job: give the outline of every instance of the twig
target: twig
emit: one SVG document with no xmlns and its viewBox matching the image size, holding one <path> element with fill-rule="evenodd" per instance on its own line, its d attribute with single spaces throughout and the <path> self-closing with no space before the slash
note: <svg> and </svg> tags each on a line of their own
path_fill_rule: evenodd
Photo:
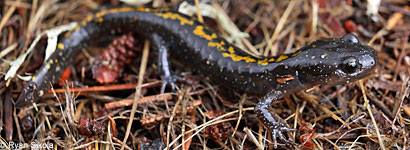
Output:
<svg viewBox="0 0 410 150">
<path fill-rule="evenodd" d="M 126 144 L 127 139 L 128 139 L 133 121 L 134 117 L 137 107 L 139 99 L 139 98 L 141 95 L 141 87 L 147 64 L 149 51 L 149 42 L 147 39 L 144 44 L 143 52 L 140 69 L 138 79 L 138 84 L 136 88 L 136 93 L 134 99 L 134 101 L 130 115 L 129 121 L 127 127 L 127 128 L 124 139 L 123 138 L 123 143 L 121 147 L 121 150 L 123 150 Z"/>
</svg>

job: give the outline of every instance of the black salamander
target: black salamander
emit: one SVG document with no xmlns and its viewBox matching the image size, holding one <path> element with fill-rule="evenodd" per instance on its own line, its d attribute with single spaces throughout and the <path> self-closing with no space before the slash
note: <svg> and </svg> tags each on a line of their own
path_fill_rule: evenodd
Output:
<svg viewBox="0 0 410 150">
<path fill-rule="evenodd" d="M 272 102 L 285 96 L 320 84 L 326 84 L 330 85 L 343 84 L 355 81 L 369 75 L 373 72 L 378 61 L 377 55 L 373 48 L 359 43 L 358 38 L 350 33 L 339 39 L 324 39 L 318 40 L 298 50 L 294 53 L 271 57 L 257 57 L 250 55 L 228 42 L 217 34 L 210 31 L 206 26 L 179 13 L 159 9 L 137 8 L 115 8 L 101 11 L 79 23 L 79 26 L 67 34 L 58 44 L 57 49 L 26 85 L 16 103 L 17 107 L 26 106 L 38 99 L 48 91 L 51 85 L 62 73 L 68 65 L 72 64 L 73 60 L 88 43 L 102 36 L 111 34 L 111 30 L 119 28 L 123 31 L 140 33 L 150 39 L 155 47 L 159 50 L 159 63 L 164 75 L 163 80 L 167 83 L 173 84 L 177 77 L 172 75 L 169 69 L 167 57 L 169 48 L 178 59 L 193 67 L 194 70 L 209 77 L 219 83 L 244 92 L 265 95 L 255 107 L 255 111 L 258 117 L 265 126 L 272 130 L 275 146 L 277 136 L 288 142 L 281 132 L 291 130 L 286 128 L 285 124 L 277 122 L 268 110 Z"/>
</svg>

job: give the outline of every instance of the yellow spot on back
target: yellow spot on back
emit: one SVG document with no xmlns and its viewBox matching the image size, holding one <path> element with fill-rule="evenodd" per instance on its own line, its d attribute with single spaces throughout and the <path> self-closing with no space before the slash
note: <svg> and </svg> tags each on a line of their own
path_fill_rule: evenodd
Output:
<svg viewBox="0 0 410 150">
<path fill-rule="evenodd" d="M 50 64 L 47 64 L 46 67 L 48 69 L 52 68 L 51 67 Z"/>
<path fill-rule="evenodd" d="M 55 59 L 55 62 L 58 63 L 58 59 Z"/>
<path fill-rule="evenodd" d="M 141 7 L 133 9 L 137 11 L 150 12 L 155 12 L 162 11 L 166 11 L 169 9 L 163 8 L 160 9 L 156 8 L 148 8 Z"/>
<path fill-rule="evenodd" d="M 100 23 L 103 22 L 103 18 L 101 17 L 100 17 L 95 20 L 95 21 Z"/>
<path fill-rule="evenodd" d="M 298 51 L 293 54 L 292 53 L 292 57 L 296 56 L 302 52 L 303 51 Z"/>
<path fill-rule="evenodd" d="M 82 27 L 79 26 L 77 26 L 73 29 L 77 31 L 78 30 Z"/>
<path fill-rule="evenodd" d="M 289 57 L 285 55 L 281 55 L 277 60 L 277 62 L 279 62 L 288 58 Z"/>
<path fill-rule="evenodd" d="M 267 65 L 268 63 L 268 59 L 266 58 L 262 60 L 258 60 L 258 64 L 263 65 Z"/>
<path fill-rule="evenodd" d="M 59 42 L 57 46 L 58 48 L 59 49 L 64 49 L 64 44 L 60 43 Z"/>
<path fill-rule="evenodd" d="M 71 34 L 70 30 L 69 32 L 66 32 L 64 36 L 67 37 L 69 37 Z"/>
<path fill-rule="evenodd" d="M 218 38 L 216 37 L 218 36 L 214 33 L 210 36 L 214 39 Z"/>
<path fill-rule="evenodd" d="M 208 40 L 209 41 L 210 41 L 214 38 L 213 37 L 205 33 L 203 29 L 204 29 L 204 26 L 200 25 L 199 25 L 194 29 L 193 33 L 198 36 L 202 37 Z"/>
<path fill-rule="evenodd" d="M 35 80 L 36 76 L 33 75 L 31 79 L 31 80 Z"/>
<path fill-rule="evenodd" d="M 50 59 L 49 63 L 50 61 L 50 64 L 53 64 L 54 63 L 52 59 Z"/>
<path fill-rule="evenodd" d="M 152 8 L 147 8 L 141 7 L 137 8 L 129 7 L 123 7 L 121 8 L 115 8 L 106 10 L 102 10 L 102 11 L 96 13 L 95 16 L 96 17 L 100 17 L 105 15 L 109 13 L 127 12 L 135 11 L 146 12 L 152 12 L 165 11 L 169 9 L 160 8 L 162 9 Z"/>
<path fill-rule="evenodd" d="M 222 44 L 214 42 L 209 42 L 208 45 L 210 47 L 215 47 L 220 50 L 225 51 L 227 50 L 222 46 Z"/>
<path fill-rule="evenodd" d="M 235 53 L 234 49 L 231 45 L 228 49 L 229 52 L 231 53 Z"/>
<path fill-rule="evenodd" d="M 89 16 L 83 20 L 86 22 L 87 22 L 91 21 L 94 17 L 93 16 Z"/>
<path fill-rule="evenodd" d="M 204 32 L 204 29 L 205 27 L 201 25 L 199 25 L 193 30 L 193 34 L 198 36 L 204 38 L 209 41 L 208 44 L 209 47 L 215 47 L 220 50 L 222 51 L 226 51 L 226 48 L 222 46 L 226 44 L 225 43 L 224 41 L 217 42 L 213 42 L 212 40 L 217 38 L 218 36 L 214 33 L 213 33 L 210 35 Z M 222 53 L 223 57 L 227 57 L 231 58 L 234 62 L 241 61 L 245 61 L 246 63 L 255 62 L 257 61 L 255 59 L 248 56 L 240 56 L 235 54 L 235 51 L 233 47 L 231 46 L 229 46 L 228 51 L 230 53 Z M 266 58 L 263 62 L 257 62 L 262 65 L 267 65 L 268 63 Z M 259 59 L 258 61 L 260 61 Z"/>
<path fill-rule="evenodd" d="M 118 8 L 115 8 L 107 10 L 109 13 L 116 13 L 120 11 Z M 124 10 L 124 12 L 125 12 L 125 11 Z"/>
<path fill-rule="evenodd" d="M 126 7 L 122 7 L 124 8 L 118 8 L 113 10 L 117 12 L 122 12 L 135 11 L 136 10 L 137 11 L 141 11 L 138 9 L 142 9 L 140 8 L 136 8 Z"/>
<path fill-rule="evenodd" d="M 209 41 L 208 44 L 209 47 L 215 47 L 220 50 L 222 51 L 226 51 L 226 48 L 222 45 L 226 45 L 224 41 L 217 42 L 213 42 L 212 40 L 217 38 L 217 35 L 214 33 L 210 35 L 205 33 L 204 30 L 205 27 L 201 25 L 199 25 L 194 29 L 193 34 L 194 34 L 200 37 L 204 38 Z M 235 54 L 235 51 L 233 47 L 231 46 L 230 45 L 228 49 L 229 53 L 222 53 L 223 57 L 228 57 L 232 59 L 232 60 L 236 62 L 239 61 L 244 61 L 248 63 L 252 62 L 256 62 L 256 60 L 248 56 L 240 56 Z M 263 63 L 263 65 L 267 65 L 267 61 L 266 63 Z"/>
<path fill-rule="evenodd" d="M 89 22 L 96 18 L 98 18 L 94 21 L 100 22 L 104 21 L 103 20 L 99 18 L 110 13 L 127 12 L 135 11 L 146 12 L 153 12 L 166 11 L 169 9 L 160 8 L 162 9 L 150 8 L 145 8 L 141 7 L 139 8 L 127 7 L 124 7 L 120 8 L 116 8 L 99 11 L 100 12 L 95 13 L 95 15 L 91 16 L 89 16 L 82 21 L 80 25 L 84 26 Z M 181 21 L 181 25 L 185 24 L 189 24 L 192 25 L 193 23 L 193 21 L 191 21 L 177 14 L 168 12 L 171 14 L 175 14 L 171 16 L 165 16 L 174 20 L 177 19 Z M 75 30 L 78 30 L 80 28 L 75 28 Z"/>
<path fill-rule="evenodd" d="M 95 16 L 96 17 L 100 17 L 107 14 L 109 11 L 110 10 L 103 10 L 101 11 L 96 13 Z"/>
<path fill-rule="evenodd" d="M 252 58 L 251 58 L 248 56 L 243 57 L 245 56 L 239 56 L 235 54 L 223 53 L 222 55 L 225 57 L 230 57 L 233 61 L 238 62 L 236 61 L 240 61 L 242 60 L 248 63 L 252 62 L 256 62 L 256 60 Z"/>
<path fill-rule="evenodd" d="M 192 20 L 190 20 L 176 13 L 168 12 L 164 13 L 158 13 L 155 15 L 163 17 L 165 19 L 179 20 L 181 25 L 187 24 L 189 25 L 193 25 L 194 21 Z"/>
<path fill-rule="evenodd" d="M 81 24 L 83 27 L 87 25 L 87 20 L 86 22 L 85 20 L 81 22 Z"/>
</svg>

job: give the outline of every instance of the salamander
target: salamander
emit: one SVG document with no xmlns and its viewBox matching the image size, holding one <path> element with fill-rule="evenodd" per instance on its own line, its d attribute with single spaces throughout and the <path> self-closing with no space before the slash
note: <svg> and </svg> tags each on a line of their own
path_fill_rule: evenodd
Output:
<svg viewBox="0 0 410 150">
<path fill-rule="evenodd" d="M 261 122 L 268 128 L 272 130 L 275 146 L 277 136 L 283 140 L 287 141 L 282 132 L 290 130 L 282 123 L 277 122 L 268 110 L 272 102 L 298 91 L 323 84 L 332 85 L 349 83 L 363 78 L 369 75 L 374 71 L 378 61 L 377 55 L 373 48 L 360 43 L 357 37 L 352 34 L 347 34 L 341 38 L 330 38 L 317 40 L 291 54 L 268 57 L 260 57 L 251 55 L 227 41 L 219 35 L 213 32 L 205 25 L 182 14 L 168 10 L 144 8 L 115 8 L 101 11 L 92 16 L 86 18 L 72 31 L 68 32 L 64 38 L 60 40 L 55 51 L 25 86 L 15 105 L 19 107 L 28 105 L 37 100 L 49 90 L 51 85 L 62 73 L 84 47 L 100 37 L 111 34 L 114 29 L 141 34 L 152 41 L 153 45 L 159 52 L 159 65 L 164 75 L 163 80 L 165 84 L 171 84 L 179 78 L 169 71 L 168 57 L 168 51 L 172 52 L 177 59 L 192 67 L 195 72 L 209 76 L 211 80 L 231 88 L 248 93 L 265 95 L 256 106 L 254 110 Z"/>
</svg>

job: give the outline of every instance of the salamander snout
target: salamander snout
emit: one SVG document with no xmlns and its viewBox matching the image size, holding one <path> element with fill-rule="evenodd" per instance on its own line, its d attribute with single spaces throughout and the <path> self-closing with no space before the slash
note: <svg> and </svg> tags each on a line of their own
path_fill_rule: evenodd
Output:
<svg viewBox="0 0 410 150">
<path fill-rule="evenodd" d="M 372 68 L 375 68 L 378 58 L 377 60 L 377 55 L 374 53 L 370 53 L 372 54 L 364 55 L 360 56 L 359 58 L 359 62 L 361 65 L 363 69 L 375 70 Z M 373 52 L 375 52 L 374 50 Z"/>
<path fill-rule="evenodd" d="M 27 105 L 31 103 L 32 99 L 36 96 L 37 88 L 37 84 L 34 82 L 30 82 L 29 81 L 28 86 L 25 87 L 17 100 L 15 104 L 16 107 L 22 107 Z"/>
<path fill-rule="evenodd" d="M 359 76 L 362 77 L 363 77 L 368 75 L 374 72 L 375 69 L 377 64 L 378 64 L 378 58 L 377 54 L 375 50 L 370 50 L 372 51 L 369 51 L 365 54 L 359 56 L 358 59 L 360 65 L 363 72 L 360 74 L 364 74 L 362 75 Z"/>
</svg>

